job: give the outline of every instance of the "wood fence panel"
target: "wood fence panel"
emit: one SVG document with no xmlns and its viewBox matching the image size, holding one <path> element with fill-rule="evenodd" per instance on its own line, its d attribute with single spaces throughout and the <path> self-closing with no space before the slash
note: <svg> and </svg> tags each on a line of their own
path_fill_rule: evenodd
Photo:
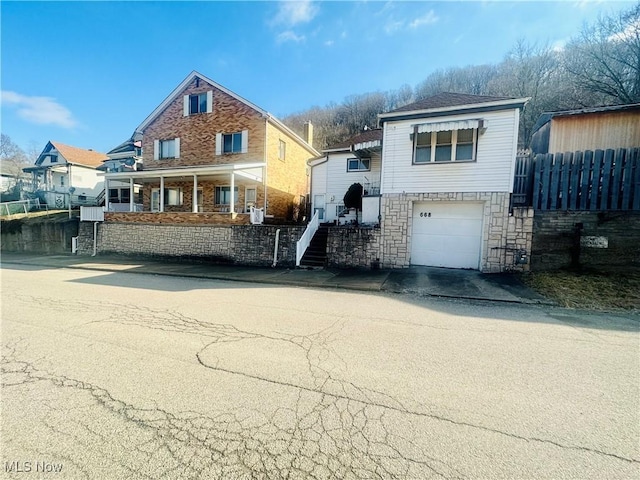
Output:
<svg viewBox="0 0 640 480">
<path fill-rule="evenodd" d="M 604 153 L 603 172 L 603 176 L 602 174 L 603 181 L 601 193 L 601 200 L 599 208 L 601 210 L 607 210 L 611 208 L 610 203 L 610 194 L 609 196 L 610 188 L 611 175 L 613 164 L 613 150 L 606 150 Z"/>
<path fill-rule="evenodd" d="M 579 165 L 581 165 L 580 172 L 581 178 L 580 197 L 579 210 L 586 210 L 588 203 L 590 181 L 592 166 L 590 160 L 583 155 L 583 152 L 576 152 L 576 158 L 580 157 L 580 161 Z"/>
<path fill-rule="evenodd" d="M 541 193 L 542 171 L 543 159 L 546 157 L 542 154 L 538 154 L 534 159 L 533 167 L 534 173 L 533 190 L 532 201 L 532 205 L 534 209 L 541 209 Z"/>
<path fill-rule="evenodd" d="M 562 153 L 557 153 L 553 159 L 553 164 L 551 177 L 550 192 L 550 203 L 549 208 L 553 210 L 557 209 L 558 207 L 560 179 L 560 173 L 564 156 Z"/>
<path fill-rule="evenodd" d="M 569 152 L 564 155 L 564 159 L 561 180 L 561 187 L 562 185 L 561 194 L 561 210 L 568 210 L 569 201 L 570 189 L 569 190 L 570 181 L 569 181 L 571 173 L 573 162 L 573 152 Z"/>
<path fill-rule="evenodd" d="M 633 176 L 633 170 L 634 164 L 631 150 L 620 150 L 625 156 L 625 167 L 623 171 L 622 186 L 622 200 L 621 210 L 629 210 L 631 207 L 630 201 L 631 197 L 631 192 Z"/>
<path fill-rule="evenodd" d="M 580 169 L 581 167 L 577 154 L 573 159 L 571 167 L 571 172 L 570 176 L 567 180 L 570 184 L 570 201 L 568 205 L 568 210 L 577 210 L 579 207 L 579 201 Z"/>
<path fill-rule="evenodd" d="M 624 149 L 619 149 L 616 151 L 614 151 L 614 168 L 611 185 L 611 205 L 610 209 L 615 210 L 620 209 L 619 201 L 619 197 L 622 189 L 622 176 L 624 160 Z"/>
<path fill-rule="evenodd" d="M 632 155 L 634 159 L 635 170 L 634 175 L 634 186 L 633 199 L 632 210 L 640 210 L 640 148 L 633 148 L 632 151 Z"/>
<path fill-rule="evenodd" d="M 585 152 L 585 156 L 590 154 L 593 158 L 593 172 L 589 210 L 597 210 L 600 197 L 601 199 L 602 177 L 602 164 L 604 153 L 601 149 L 594 152 L 590 151 Z"/>
</svg>

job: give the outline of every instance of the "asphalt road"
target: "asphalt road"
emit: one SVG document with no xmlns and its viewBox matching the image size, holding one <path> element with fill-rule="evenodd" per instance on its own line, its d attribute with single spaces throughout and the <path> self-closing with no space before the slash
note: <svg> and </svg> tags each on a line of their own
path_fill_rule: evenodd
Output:
<svg viewBox="0 0 640 480">
<path fill-rule="evenodd" d="M 517 478 L 636 479 L 640 477 L 640 351 L 638 318 L 624 315 L 597 315 L 554 308 L 418 298 L 406 295 L 373 294 L 146 275 L 4 265 L 1 272 L 2 326 L 2 425 L 0 478 L 170 478 L 414 478 Z"/>
</svg>

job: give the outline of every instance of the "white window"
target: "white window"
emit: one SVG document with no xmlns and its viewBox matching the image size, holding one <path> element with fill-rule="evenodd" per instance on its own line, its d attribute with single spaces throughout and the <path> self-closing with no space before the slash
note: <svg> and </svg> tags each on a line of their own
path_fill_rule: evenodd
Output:
<svg viewBox="0 0 640 480">
<path fill-rule="evenodd" d="M 370 171 L 370 166 L 371 158 L 352 158 L 347 160 L 347 172 L 360 171 Z"/>
<path fill-rule="evenodd" d="M 432 132 L 414 133 L 414 164 L 435 163 L 463 161 L 474 161 L 475 157 L 477 138 L 477 129 L 464 129 Z"/>
<path fill-rule="evenodd" d="M 280 140 L 279 143 L 279 159 L 283 161 L 286 159 L 286 143 L 282 140 Z"/>
<path fill-rule="evenodd" d="M 215 204 L 220 205 L 230 205 L 231 196 L 230 193 L 230 186 L 219 186 L 215 188 Z M 234 187 L 234 204 L 238 202 L 238 187 Z"/>
<path fill-rule="evenodd" d="M 165 188 L 164 199 L 164 204 L 170 206 L 179 206 L 183 204 L 183 193 L 182 188 L 174 187 L 172 188 Z"/>
<path fill-rule="evenodd" d="M 216 136 L 216 155 L 239 153 L 246 153 L 248 149 L 248 130 L 242 130 L 244 131 L 225 134 L 226 133 L 218 133 Z"/>
<path fill-rule="evenodd" d="M 175 139 L 157 140 L 154 141 L 154 160 L 165 159 L 171 159 L 180 157 L 180 138 L 173 138 Z"/>
<path fill-rule="evenodd" d="M 186 116 L 204 113 L 212 113 L 212 107 L 213 91 L 208 91 L 203 93 L 188 95 L 184 95 L 183 100 L 183 115 Z"/>
</svg>

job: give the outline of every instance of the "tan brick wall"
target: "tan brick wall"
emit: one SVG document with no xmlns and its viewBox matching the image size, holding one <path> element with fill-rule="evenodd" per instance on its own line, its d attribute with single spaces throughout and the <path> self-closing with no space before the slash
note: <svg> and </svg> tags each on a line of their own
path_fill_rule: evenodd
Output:
<svg viewBox="0 0 640 480">
<path fill-rule="evenodd" d="M 105 222 L 124 223 L 168 224 L 205 224 L 228 225 L 246 225 L 250 224 L 250 218 L 249 214 L 239 214 L 233 215 L 229 213 L 200 213 L 178 212 L 105 212 Z"/>
<path fill-rule="evenodd" d="M 145 169 L 164 168 L 183 166 L 195 166 L 264 161 L 265 120 L 260 113 L 204 81 L 200 79 L 198 87 L 195 80 L 143 131 L 143 157 Z M 244 154 L 225 154 L 216 156 L 216 134 L 241 132 L 248 129 L 248 152 Z M 183 116 L 183 95 L 203 93 L 213 89 L 213 112 Z M 180 159 L 154 160 L 154 140 L 163 140 L 180 138 Z"/>
<path fill-rule="evenodd" d="M 309 192 L 309 178 L 307 174 L 307 161 L 314 156 L 297 141 L 286 132 L 269 123 L 267 127 L 267 159 L 268 205 L 268 213 L 277 217 L 286 217 L 291 204 L 298 206 L 300 202 L 300 197 L 304 197 Z M 286 143 L 286 154 L 284 159 L 279 158 L 280 139 Z"/>
</svg>

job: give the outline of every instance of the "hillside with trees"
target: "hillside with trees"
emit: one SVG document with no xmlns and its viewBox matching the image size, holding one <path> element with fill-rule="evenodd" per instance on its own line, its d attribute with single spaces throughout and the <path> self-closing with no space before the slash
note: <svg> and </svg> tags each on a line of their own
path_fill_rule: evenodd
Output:
<svg viewBox="0 0 640 480">
<path fill-rule="evenodd" d="M 483 95 L 531 98 L 521 117 L 519 146 L 528 146 L 536 120 L 543 112 L 640 102 L 640 3 L 615 15 L 603 17 L 593 24 L 584 26 L 582 31 L 561 48 L 532 44 L 524 40 L 518 41 L 498 65 L 472 65 L 435 71 L 415 87 L 404 85 L 393 91 L 349 95 L 339 104 L 330 104 L 323 107 L 318 106 L 284 117 L 283 122 L 301 134 L 305 120 L 314 123 L 315 147 L 321 149 L 341 141 L 377 124 L 377 115 L 441 92 L 451 92 Z"/>
</svg>

